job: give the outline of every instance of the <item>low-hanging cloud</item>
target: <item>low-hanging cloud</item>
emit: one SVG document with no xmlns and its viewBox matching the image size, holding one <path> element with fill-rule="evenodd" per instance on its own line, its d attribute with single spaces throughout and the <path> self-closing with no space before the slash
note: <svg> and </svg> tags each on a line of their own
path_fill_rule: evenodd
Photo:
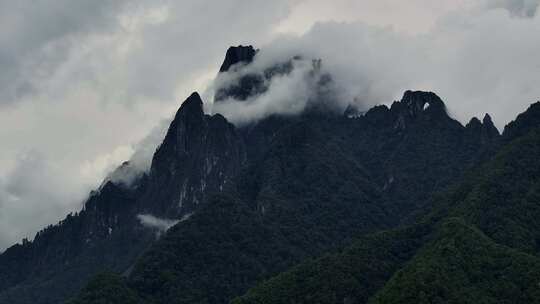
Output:
<svg viewBox="0 0 540 304">
<path fill-rule="evenodd" d="M 134 151 L 128 161 L 117 167 L 111 168 L 112 171 L 108 174 L 103 183 L 110 181 L 130 187 L 141 175 L 148 172 L 151 166 L 154 153 L 158 147 L 162 142 L 172 118 L 168 119 L 162 119 L 150 132 L 147 136 L 134 146 Z"/>
<path fill-rule="evenodd" d="M 231 44 L 265 41 L 271 35 L 272 27 L 287 16 L 290 1 L 232 0 L 218 3 L 210 0 L 158 1 L 129 0 L 80 2 L 74 1 L 8 1 L 0 0 L 0 134 L 1 148 L 0 153 L 0 200 L 0 251 L 25 237 L 31 238 L 39 228 L 59 221 L 69 212 L 80 208 L 85 196 L 102 182 L 108 172 L 130 158 L 136 175 L 148 168 L 156 142 L 138 144 L 160 120 L 170 118 L 183 100 L 191 91 L 201 89 L 217 68 L 226 48 Z M 20 159 L 29 153 L 39 155 L 41 181 L 30 177 L 37 171 Z M 14 201 L 11 187 L 16 179 L 19 193 Z"/>
<path fill-rule="evenodd" d="M 149 228 L 155 229 L 160 232 L 164 232 L 179 222 L 179 220 L 175 220 L 169 219 L 159 218 L 149 214 L 138 214 L 137 217 L 142 225 Z"/>
<path fill-rule="evenodd" d="M 2 238 L 0 238 L 0 253 L 4 246 L 10 245 L 7 240 L 19 239 L 23 236 L 33 237 L 27 232 L 31 231 L 36 232 L 46 225 L 57 221 L 59 214 L 65 214 L 71 211 L 76 211 L 86 195 L 85 191 L 87 186 L 84 182 L 67 178 L 70 174 L 69 169 L 44 157 L 39 153 L 34 151 L 20 155 L 14 167 L 8 171 L 4 178 L 0 177 L 0 229 Z M 40 215 L 37 217 L 28 218 L 28 213 Z M 63 191 L 51 191 L 55 189 L 63 189 Z"/>
<path fill-rule="evenodd" d="M 25 237 L 32 237 L 39 228 L 58 221 L 70 211 L 79 209 L 90 189 L 97 187 L 106 175 L 125 160 L 130 160 L 131 170 L 113 178 L 125 183 L 149 168 L 152 154 L 161 139 L 161 131 L 152 132 L 147 143 L 143 140 L 158 121 L 170 118 L 181 102 L 194 90 L 204 90 L 214 77 L 227 47 L 239 44 L 253 44 L 262 50 L 253 65 L 262 67 L 299 55 L 304 58 L 290 74 L 270 80 L 270 90 L 242 105 L 230 99 L 227 107 L 208 107 L 214 112 L 221 112 L 239 124 L 263 118 L 273 113 L 289 115 L 302 111 L 314 99 L 310 77 L 311 59 L 322 59 L 322 74 L 331 74 L 333 86 L 329 87 L 339 108 L 351 103 L 362 109 L 399 99 L 406 89 L 433 90 L 445 100 L 451 113 L 462 121 L 490 112 L 499 127 L 540 97 L 540 66 L 536 56 L 540 54 L 538 0 L 457 0 L 447 1 L 415 0 L 387 0 L 373 1 L 343 0 L 261 1 L 229 0 L 221 2 L 198 0 L 149 2 L 140 0 L 94 1 L 90 4 L 71 1 L 0 1 L 0 143 L 0 250 Z"/>
<path fill-rule="evenodd" d="M 215 103 L 212 108 L 212 112 L 219 113 L 225 116 L 232 122 L 238 125 L 242 125 L 248 123 L 261 119 L 271 114 L 284 115 L 294 115 L 302 112 L 312 103 L 319 102 L 323 102 L 323 93 L 332 89 L 333 82 L 324 80 L 326 75 L 320 68 L 320 60 L 308 60 L 299 58 L 291 59 L 291 71 L 287 73 L 277 75 L 267 80 L 266 78 L 263 85 L 269 89 L 264 93 L 248 97 L 248 99 L 240 101 L 230 97 Z M 218 88 L 224 86 L 230 85 L 243 76 L 258 73 L 264 73 L 263 71 L 271 66 L 260 65 L 264 63 L 266 58 L 258 59 L 254 65 L 247 66 L 237 72 L 226 73 L 218 76 L 214 86 Z M 335 98 L 336 91 L 333 96 Z"/>
<path fill-rule="evenodd" d="M 137 218 L 142 225 L 147 228 L 152 229 L 156 231 L 156 237 L 160 238 L 159 237 L 168 230 L 175 225 L 181 222 L 187 221 L 193 214 L 191 213 L 187 213 L 182 218 L 178 219 L 172 219 L 162 218 L 156 217 L 150 214 L 137 214 Z"/>
<path fill-rule="evenodd" d="M 260 69 L 300 54 L 304 58 L 321 58 L 323 70 L 331 76 L 335 85 L 335 102 L 341 110 L 346 104 L 351 104 L 364 111 L 374 105 L 398 100 L 406 89 L 434 91 L 445 100 L 452 115 L 465 123 L 473 116 L 481 116 L 488 111 L 494 117 L 499 128 L 540 97 L 540 87 L 536 85 L 540 77 L 540 65 L 537 61 L 537 56 L 540 52 L 540 43 L 536 37 L 540 30 L 540 18 L 535 14 L 538 1 L 499 1 L 500 4 L 480 2 L 470 9 L 452 12 L 440 19 L 430 31 L 417 35 L 398 31 L 391 27 L 372 26 L 361 22 L 326 22 L 316 24 L 302 36 L 285 35 L 261 47 L 250 69 Z M 305 78 L 298 76 L 306 73 L 301 65 L 289 75 L 281 76 L 270 82 L 267 91 L 246 101 L 231 100 L 215 103 L 212 112 L 221 113 L 237 124 L 255 120 L 274 114 L 298 113 L 304 108 L 310 98 L 311 89 Z M 221 86 L 219 76 L 214 86 Z"/>
</svg>

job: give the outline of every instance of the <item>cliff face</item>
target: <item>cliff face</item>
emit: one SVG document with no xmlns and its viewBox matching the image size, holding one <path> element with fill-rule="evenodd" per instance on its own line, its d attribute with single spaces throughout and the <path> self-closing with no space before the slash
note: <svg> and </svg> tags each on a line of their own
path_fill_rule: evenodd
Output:
<svg viewBox="0 0 540 304">
<path fill-rule="evenodd" d="M 199 209 L 209 195 L 223 191 L 231 182 L 246 160 L 245 147 L 235 128 L 220 115 L 209 116 L 203 113 L 201 99 L 196 92 L 183 103 L 171 124 L 167 134 L 154 156 L 150 171 L 128 184 L 108 179 L 99 189 L 90 195 L 81 212 L 67 216 L 65 220 L 38 233 L 33 241 L 11 247 L 0 256 L 0 304 L 7 300 L 11 303 L 57 303 L 78 290 L 94 274 L 105 269 L 121 272 L 128 271 L 140 253 L 152 244 L 158 235 L 163 233 L 163 227 L 158 225 L 148 225 L 142 222 L 139 216 L 144 215 L 173 223 L 189 216 Z M 125 163 L 114 173 L 119 174 L 128 170 L 129 163 Z"/>
<path fill-rule="evenodd" d="M 465 170 L 478 164 L 485 155 L 483 151 L 488 146 L 496 146 L 496 142 L 469 144 L 466 128 L 448 116 L 443 101 L 434 94 L 427 92 L 406 92 L 403 98 L 389 107 L 379 107 L 355 118 L 329 113 L 307 112 L 295 117 L 271 117 L 238 130 L 247 146 L 248 162 L 236 177 L 233 186 L 220 195 L 210 197 L 207 205 L 185 222 L 177 224 L 140 259 L 126 282 L 143 297 L 162 303 L 225 303 L 244 292 L 256 282 L 274 275 L 301 261 L 343 246 L 359 235 L 398 226 L 405 222 L 410 222 L 433 207 L 428 199 L 435 192 L 441 190 L 458 179 Z"/>
<path fill-rule="evenodd" d="M 219 70 L 221 73 L 229 71 L 231 67 L 237 64 L 248 64 L 252 62 L 256 54 L 257 50 L 254 49 L 253 46 L 244 46 L 240 45 L 235 47 L 231 47 L 227 50 L 224 61 L 221 66 Z"/>
<path fill-rule="evenodd" d="M 521 135 L 503 143 L 499 150 L 480 166 L 471 171 L 451 187 L 430 198 L 432 210 L 410 225 L 387 231 L 364 235 L 342 250 L 326 255 L 314 260 L 307 260 L 272 278 L 256 285 L 243 295 L 232 302 L 236 304 L 309 302 L 324 303 L 501 303 L 536 303 L 540 301 L 537 284 L 540 277 L 539 239 L 540 229 L 537 219 L 540 214 L 540 162 L 537 157 L 540 153 L 540 124 L 534 123 L 540 116 L 533 106 L 506 128 L 518 128 Z M 492 130 L 489 121 L 474 119 L 467 127 L 467 134 L 484 135 L 483 129 Z"/>
<path fill-rule="evenodd" d="M 465 127 L 447 115 L 443 101 L 433 93 L 408 91 L 390 107 L 378 106 L 361 115 L 342 115 L 318 109 L 287 117 L 273 116 L 246 126 L 236 127 L 219 114 L 205 115 L 201 97 L 195 92 L 183 102 L 171 123 L 162 143 L 155 152 L 149 172 L 139 176 L 129 185 L 107 180 L 96 192 L 91 194 L 82 211 L 38 233 L 34 241 L 14 246 L 0 256 L 0 303 L 57 303 L 76 293 L 92 275 L 106 269 L 126 274 L 129 286 L 147 297 L 163 303 L 190 302 L 223 303 L 242 293 L 254 283 L 277 273 L 302 260 L 345 245 L 360 234 L 393 227 L 413 219 L 430 208 L 429 197 L 458 179 L 464 171 L 491 157 L 500 144 L 500 136 L 488 117 L 482 123 L 474 121 Z M 291 71 L 291 58 L 255 76 L 251 75 L 216 95 L 216 103 L 229 97 L 244 99 L 265 88 L 258 81 Z M 234 73 L 253 62 L 256 52 L 253 48 L 240 46 L 228 49 L 220 74 Z M 141 215 L 150 216 L 167 224 L 151 226 L 141 220 Z M 166 227 L 178 222 L 166 233 Z"/>
<path fill-rule="evenodd" d="M 181 106 L 170 126 L 163 142 L 154 155 L 150 172 L 146 191 L 138 201 L 141 210 L 160 216 L 179 218 L 194 211 L 204 202 L 208 195 L 220 192 L 231 183 L 233 178 L 239 171 L 246 160 L 246 154 L 244 144 L 242 139 L 233 125 L 227 122 L 225 118 L 219 114 L 212 116 L 204 114 L 202 101 L 197 93 L 193 93 Z"/>
</svg>

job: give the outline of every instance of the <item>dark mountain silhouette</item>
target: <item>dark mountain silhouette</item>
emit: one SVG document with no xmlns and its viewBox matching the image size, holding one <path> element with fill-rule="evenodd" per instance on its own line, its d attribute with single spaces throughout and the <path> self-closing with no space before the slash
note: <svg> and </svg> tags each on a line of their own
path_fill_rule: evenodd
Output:
<svg viewBox="0 0 540 304">
<path fill-rule="evenodd" d="M 540 125 L 529 124 L 535 113 L 535 104 L 506 129 L 513 125 L 524 126 L 519 128 L 522 135 L 510 141 L 490 160 L 466 176 L 461 182 L 432 198 L 434 208 L 418 222 L 408 227 L 361 237 L 341 252 L 303 263 L 255 287 L 244 296 L 237 299 L 233 303 L 336 303 L 341 302 L 360 303 L 536 303 L 540 301 L 537 283 L 540 278 L 540 259 L 538 255 L 540 228 L 536 219 L 540 215 L 539 200 L 540 163 L 537 158 L 540 152 Z"/>
<path fill-rule="evenodd" d="M 245 46 L 240 45 L 235 47 L 233 46 L 228 49 L 226 53 L 224 61 L 220 67 L 219 72 L 227 72 L 231 67 L 240 63 L 244 64 L 248 64 L 252 62 L 254 58 L 257 51 L 251 45 Z"/>
<path fill-rule="evenodd" d="M 304 112 L 294 116 L 272 116 L 241 127 L 234 126 L 219 114 L 205 115 L 201 97 L 195 92 L 182 103 L 152 161 L 151 168 L 128 185 L 111 179 L 90 195 L 83 210 L 38 233 L 33 241 L 13 246 L 0 255 L 0 303 L 57 303 L 78 294 L 70 303 L 226 303 L 232 300 L 241 303 L 364 303 L 369 300 L 393 302 L 418 300 L 422 291 L 428 299 L 457 299 L 464 282 L 472 286 L 466 296 L 496 297 L 496 293 L 468 276 L 470 272 L 508 278 L 516 287 L 533 288 L 516 279 L 516 274 L 528 267 L 534 279 L 536 266 L 536 233 L 534 194 L 537 163 L 533 129 L 540 125 L 535 104 L 500 134 L 487 114 L 483 121 L 474 118 L 465 127 L 449 116 L 443 101 L 433 92 L 408 91 L 390 106 L 377 106 L 364 113 L 352 113 L 352 107 L 342 114 L 330 109 L 331 96 L 323 96 Z M 241 72 L 239 81 L 216 90 L 215 103 L 228 99 L 248 100 L 266 91 L 268 80 L 291 71 L 297 58 L 287 59 L 259 73 L 246 73 L 258 53 L 252 46 L 228 49 L 218 77 Z M 429 294 L 414 283 L 434 276 L 439 263 L 446 273 L 432 285 L 448 277 L 452 283 L 441 296 Z M 144 223 L 140 216 L 150 216 L 176 224 L 167 231 Z M 461 242 L 465 245 L 453 248 L 456 258 L 452 260 L 440 247 Z M 524 292 L 522 300 L 536 299 L 534 293 Z M 461 263 L 466 271 L 458 272 L 452 266 Z M 399 298 L 405 289 L 410 292 L 406 298 Z M 511 289 L 502 299 L 515 296 Z M 480 252 L 481 256 L 469 257 L 471 252 Z M 414 267 L 424 264 L 430 266 L 420 270 Z M 332 82 L 330 76 L 321 78 L 325 82 Z M 499 284 L 501 280 L 494 279 L 488 283 Z M 125 162 L 119 172 L 131 165 Z M 484 273 L 485 265 L 494 266 Z"/>
<path fill-rule="evenodd" d="M 68 216 L 57 225 L 51 226 L 38 233 L 33 241 L 13 246 L 0 255 L 0 303 L 57 303 L 75 292 L 93 275 L 106 269 L 118 272 L 128 272 L 137 257 L 155 241 L 157 231 L 153 228 L 143 226 L 138 217 L 143 214 L 170 219 L 187 218 L 200 207 L 211 193 L 222 191 L 242 167 L 246 157 L 244 145 L 234 127 L 220 115 L 209 116 L 203 113 L 201 99 L 195 92 L 183 104 L 172 122 L 164 141 L 154 155 L 150 172 L 139 177 L 129 186 L 109 180 L 98 190 L 92 193 L 81 212 Z"/>
</svg>

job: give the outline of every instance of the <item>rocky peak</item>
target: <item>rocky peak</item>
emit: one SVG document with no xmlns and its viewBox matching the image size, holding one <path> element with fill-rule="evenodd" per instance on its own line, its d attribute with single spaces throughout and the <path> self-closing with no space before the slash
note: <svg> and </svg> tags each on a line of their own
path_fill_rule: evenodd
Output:
<svg viewBox="0 0 540 304">
<path fill-rule="evenodd" d="M 199 121 L 204 115 L 202 98 L 200 96 L 197 92 L 193 92 L 182 104 L 175 116 L 173 123 L 180 121 L 195 121 L 195 120 Z"/>
<path fill-rule="evenodd" d="M 253 97 L 261 94 L 267 91 L 269 82 L 273 77 L 288 74 L 294 69 L 294 61 L 298 60 L 302 60 L 302 56 L 297 56 L 279 61 L 255 71 L 250 71 L 246 73 L 240 73 L 234 74 L 235 71 L 241 70 L 243 66 L 231 69 L 235 64 L 240 63 L 248 64 L 252 62 L 257 52 L 252 46 L 240 46 L 229 48 L 226 54 L 225 59 L 217 77 L 226 77 L 227 81 L 216 88 L 216 93 L 214 97 L 214 102 L 218 103 L 230 98 L 236 101 L 246 101 Z M 313 71 L 317 73 L 321 66 L 321 60 L 313 60 Z M 232 74 L 219 75 L 223 72 L 229 72 Z"/>
<path fill-rule="evenodd" d="M 520 136 L 524 135 L 530 131 L 536 128 L 540 128 L 540 100 L 530 106 L 525 112 L 520 114 L 516 119 L 508 124 L 505 128 L 503 134 L 505 140 L 511 140 Z"/>
<path fill-rule="evenodd" d="M 467 123 L 466 128 L 470 130 L 479 130 L 482 128 L 483 124 L 477 117 L 474 117 Z"/>
<path fill-rule="evenodd" d="M 226 72 L 234 65 L 238 63 L 251 63 L 257 51 L 251 45 L 245 46 L 240 45 L 235 47 L 231 46 L 227 51 L 224 61 L 221 66 L 219 72 Z"/>
<path fill-rule="evenodd" d="M 204 128 L 205 122 L 202 101 L 198 93 L 194 92 L 183 102 L 180 108 L 177 112 L 171 124 L 162 144 L 155 153 L 153 163 L 164 154 L 171 154 L 169 153 L 163 153 L 167 150 L 173 150 L 171 155 L 181 153 L 186 153 L 190 151 L 190 146 L 194 144 L 199 139 L 200 131 Z"/>
<path fill-rule="evenodd" d="M 390 109 L 391 114 L 396 117 L 394 128 L 401 130 L 406 128 L 410 124 L 418 120 L 429 121 L 439 124 L 452 120 L 448 115 L 446 111 L 446 107 L 443 101 L 433 92 L 415 91 L 406 91 L 404 94 L 402 99 L 393 103 Z"/>
<path fill-rule="evenodd" d="M 407 108 L 410 115 L 414 117 L 424 112 L 442 112 L 446 113 L 446 108 L 444 103 L 436 94 L 432 92 L 416 91 L 409 91 L 409 90 L 405 92 L 401 101 L 402 106 Z"/>
<path fill-rule="evenodd" d="M 222 191 L 223 187 L 227 184 L 240 168 L 245 156 L 243 141 L 233 125 L 228 122 L 224 117 L 218 114 L 212 116 L 204 114 L 202 101 L 198 93 L 193 93 L 182 104 L 170 126 L 163 142 L 154 155 L 151 167 L 147 191 L 141 199 L 141 203 L 153 202 L 151 206 L 147 205 L 141 207 L 145 212 L 158 216 L 170 218 L 178 218 L 194 211 L 209 193 Z"/>
<path fill-rule="evenodd" d="M 495 126 L 489 114 L 485 114 L 485 115 L 482 121 L 475 117 L 472 118 L 469 123 L 465 126 L 466 133 L 471 142 L 475 144 L 482 144 L 482 145 L 491 143 L 499 138 L 500 134 L 498 130 Z"/>
<path fill-rule="evenodd" d="M 498 137 L 500 134 L 498 130 L 495 126 L 490 115 L 486 113 L 483 119 L 483 125 L 484 131 L 487 136 L 491 138 L 496 137 Z"/>
<path fill-rule="evenodd" d="M 487 125 L 494 126 L 491 116 L 487 113 L 486 113 L 484 117 L 482 122 L 483 122 L 484 125 Z"/>
</svg>

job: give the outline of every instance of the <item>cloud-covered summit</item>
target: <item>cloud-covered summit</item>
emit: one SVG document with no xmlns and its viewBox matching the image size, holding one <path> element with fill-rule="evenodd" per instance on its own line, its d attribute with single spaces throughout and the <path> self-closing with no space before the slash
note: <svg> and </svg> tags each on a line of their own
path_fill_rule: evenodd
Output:
<svg viewBox="0 0 540 304">
<path fill-rule="evenodd" d="M 306 59 L 296 61 L 293 73 L 272 79 L 271 88 L 244 106 L 230 99 L 230 107 L 219 110 L 232 119 L 245 123 L 273 112 L 285 114 L 300 111 L 312 97 L 308 75 L 312 67 L 312 59 L 322 59 L 322 70 L 333 78 L 335 100 L 339 105 L 351 103 L 364 110 L 376 104 L 393 102 L 407 89 L 434 91 L 447 102 L 449 112 L 463 122 L 492 112 L 495 123 L 499 128 L 540 97 L 540 67 L 538 63 L 540 22 L 537 0 L 409 1 L 386 0 L 376 1 L 337 0 L 332 2 L 317 0 L 289 1 L 167 1 L 149 2 L 136 0 L 96 1 L 90 4 L 68 1 L 0 1 L 0 140 L 2 144 L 0 157 L 0 249 L 26 236 L 31 238 L 38 229 L 62 218 L 67 212 L 79 209 L 90 189 L 96 188 L 107 174 L 125 160 L 139 159 L 140 169 L 148 168 L 149 158 L 162 138 L 162 131 L 154 131 L 147 143 L 138 145 L 155 126 L 167 125 L 182 100 L 192 91 L 207 92 L 203 97 L 209 111 L 214 92 L 210 89 L 223 59 L 224 51 L 231 45 L 253 45 L 262 50 L 251 65 L 270 66 L 276 62 L 299 55 Z"/>
</svg>

